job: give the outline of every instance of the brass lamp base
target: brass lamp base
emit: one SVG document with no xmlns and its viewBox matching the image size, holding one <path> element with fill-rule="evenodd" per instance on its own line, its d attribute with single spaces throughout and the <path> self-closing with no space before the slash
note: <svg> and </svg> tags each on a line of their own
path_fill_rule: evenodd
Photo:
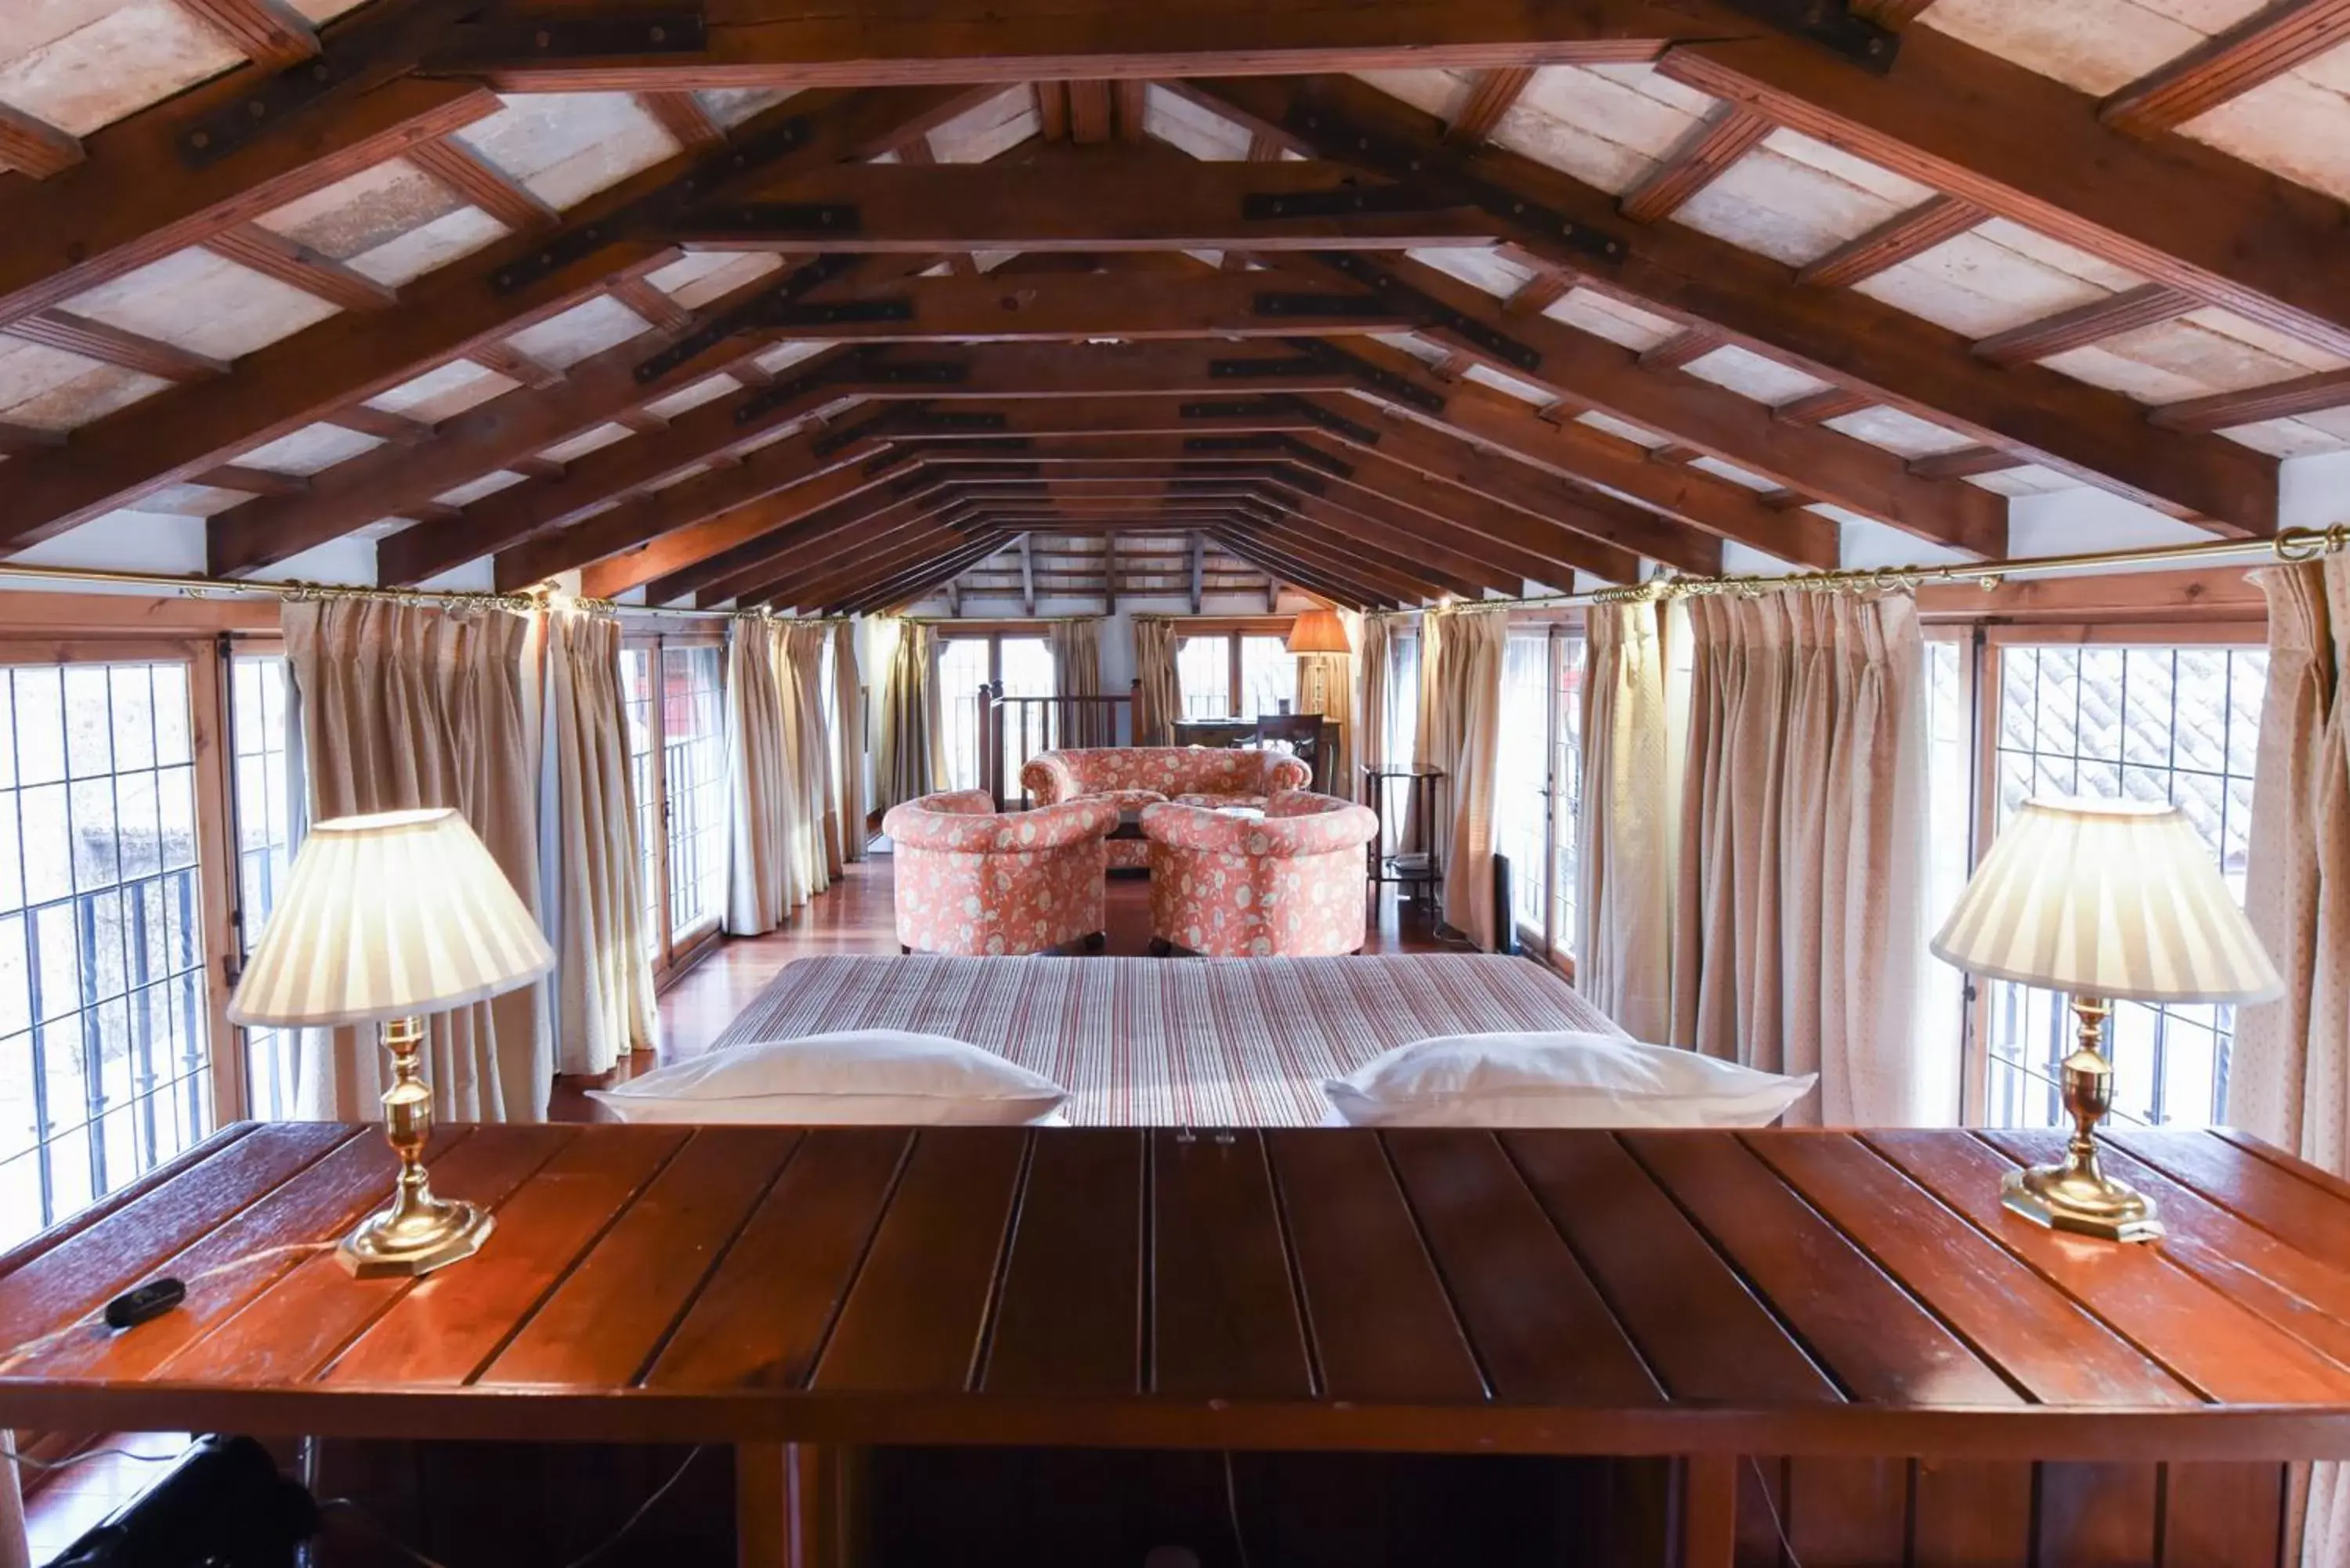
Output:
<svg viewBox="0 0 2350 1568">
<path fill-rule="evenodd" d="M 2165 1232 L 2154 1202 L 2115 1178 L 2085 1177 L 2064 1164 L 2012 1171 L 2003 1179 L 2002 1202 L 2007 1210 L 2043 1226 L 2118 1241 L 2143 1241 L 2161 1239 Z"/>
<path fill-rule="evenodd" d="M 400 1159 L 398 1183 L 391 1203 L 367 1219 L 339 1244 L 338 1257 L 359 1278 L 412 1277 L 425 1274 L 473 1254 L 493 1232 L 494 1219 L 487 1211 L 462 1200 L 440 1198 L 432 1192 L 421 1156 L 432 1128 L 431 1093 L 419 1070 L 422 1033 L 421 1019 L 410 1017 L 386 1021 L 381 1027 L 382 1043 L 393 1060 L 393 1081 L 382 1096 L 387 1139 Z"/>
</svg>

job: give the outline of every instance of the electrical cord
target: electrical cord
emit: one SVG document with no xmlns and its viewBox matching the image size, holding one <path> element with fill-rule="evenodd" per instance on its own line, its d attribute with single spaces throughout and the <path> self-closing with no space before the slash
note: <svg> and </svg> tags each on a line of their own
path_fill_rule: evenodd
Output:
<svg viewBox="0 0 2350 1568">
<path fill-rule="evenodd" d="M 183 1281 L 188 1291 L 213 1279 L 244 1270 L 269 1259 L 286 1256 L 308 1257 L 331 1249 L 335 1242 L 312 1242 L 289 1244 L 259 1250 L 217 1264 Z M 11 1347 L 0 1361 L 0 1376 L 15 1371 L 20 1365 L 59 1342 L 105 1324 L 102 1306 L 50 1333 Z"/>
<path fill-rule="evenodd" d="M 68 1469 L 99 1458 L 110 1456 L 147 1463 L 169 1463 L 181 1459 L 181 1453 L 161 1454 L 145 1454 L 116 1447 L 106 1447 L 87 1449 L 60 1459 L 51 1460 L 39 1459 L 7 1449 L 0 1449 L 0 1459 L 26 1469 L 45 1474 Z"/>
<path fill-rule="evenodd" d="M 1754 1456 L 1748 1455 L 1745 1459 L 1755 1475 L 1771 1518 L 1781 1551 L 1782 1560 L 1787 1568 L 1803 1568 L 1790 1541 L 1773 1493 L 1769 1480 Z"/>
<path fill-rule="evenodd" d="M 686 1473 L 704 1450 L 696 1445 L 673 1471 L 618 1529 L 587 1552 L 570 1561 L 563 1568 L 591 1568 L 631 1533 L 653 1510 L 682 1480 Z M 339 1498 L 320 1501 L 320 1511 L 347 1513 L 364 1522 L 382 1542 L 421 1568 L 446 1568 L 443 1564 L 410 1546 L 372 1513 L 352 1499 Z"/>
<path fill-rule="evenodd" d="M 1252 1568 L 1241 1521 L 1232 1452 L 1227 1449 L 1222 1454 L 1224 1482 L 1230 1524 L 1236 1555 L 1241 1568 Z"/>
</svg>

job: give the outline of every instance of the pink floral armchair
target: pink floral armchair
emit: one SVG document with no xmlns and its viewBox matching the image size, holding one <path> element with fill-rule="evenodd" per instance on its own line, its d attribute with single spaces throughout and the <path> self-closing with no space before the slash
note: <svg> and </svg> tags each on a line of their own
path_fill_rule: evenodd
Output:
<svg viewBox="0 0 2350 1568">
<path fill-rule="evenodd" d="M 1118 824 L 1118 808 L 1103 801 L 1080 800 L 1028 812 L 998 814 L 986 792 L 970 791 L 929 795 L 891 808 L 881 826 L 895 846 L 895 919 L 899 942 L 904 950 L 975 957 L 1034 953 L 1082 938 L 1098 947 L 1104 928 L 1105 835 Z"/>
<path fill-rule="evenodd" d="M 1261 819 L 1174 803 L 1151 805 L 1141 818 L 1150 854 L 1152 941 L 1156 952 L 1178 947 L 1211 957 L 1325 956 L 1354 952 L 1365 940 L 1367 907 L 1364 846 L 1377 831 L 1377 820 L 1368 808 L 1329 796 L 1296 790 L 1273 797 Z"/>
<path fill-rule="evenodd" d="M 1203 806 L 1243 805 L 1261 808 L 1274 794 L 1305 788 L 1311 779 L 1310 768 L 1295 757 L 1278 752 L 1186 747 L 1114 747 L 1047 750 L 1035 754 L 1023 766 L 1020 783 L 1032 798 L 1044 805 L 1093 797 L 1111 801 L 1122 812 L 1171 800 Z M 1118 868 L 1135 868 L 1150 864 L 1149 846 L 1142 840 L 1124 840 L 1109 844 L 1109 865 Z"/>
</svg>

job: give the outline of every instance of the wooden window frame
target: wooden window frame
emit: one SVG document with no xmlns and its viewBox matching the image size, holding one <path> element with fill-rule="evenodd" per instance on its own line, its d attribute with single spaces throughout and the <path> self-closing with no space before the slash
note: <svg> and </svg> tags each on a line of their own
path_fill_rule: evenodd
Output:
<svg viewBox="0 0 2350 1568">
<path fill-rule="evenodd" d="M 723 912 L 681 939 L 673 923 L 670 882 L 671 815 L 665 701 L 666 659 L 669 652 L 702 649 L 720 649 L 719 678 L 723 703 L 725 675 L 723 632 L 700 629 L 682 632 L 631 628 L 623 634 L 623 650 L 646 653 L 650 684 L 647 718 L 651 762 L 646 772 L 654 797 L 650 815 L 657 826 L 648 873 L 654 880 L 654 903 L 660 921 L 660 942 L 651 961 L 656 993 L 668 989 L 725 940 Z"/>
</svg>

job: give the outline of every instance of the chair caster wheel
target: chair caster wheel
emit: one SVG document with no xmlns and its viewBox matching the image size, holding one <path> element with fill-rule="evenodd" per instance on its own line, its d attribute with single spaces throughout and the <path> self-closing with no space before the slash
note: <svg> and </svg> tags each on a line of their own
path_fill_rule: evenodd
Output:
<svg viewBox="0 0 2350 1568">
<path fill-rule="evenodd" d="M 1082 940 L 1084 950 L 1090 952 L 1100 952 L 1106 948 L 1106 932 L 1097 930 L 1087 934 Z"/>
</svg>

